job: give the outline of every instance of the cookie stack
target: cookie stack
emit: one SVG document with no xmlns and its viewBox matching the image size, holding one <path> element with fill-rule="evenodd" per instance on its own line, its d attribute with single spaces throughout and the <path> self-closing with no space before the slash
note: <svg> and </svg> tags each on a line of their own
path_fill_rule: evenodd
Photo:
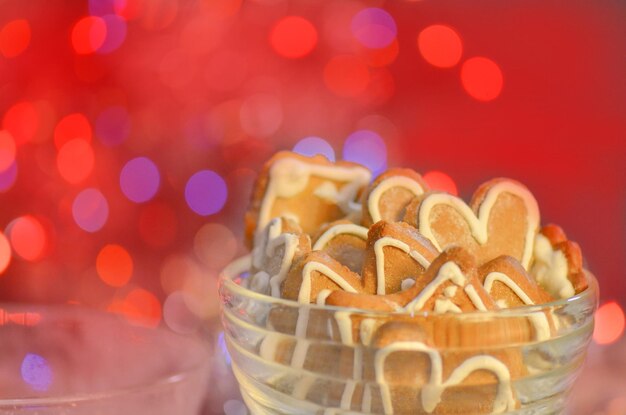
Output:
<svg viewBox="0 0 626 415">
<path fill-rule="evenodd" d="M 342 409 L 379 413 L 502 413 L 520 406 L 510 382 L 530 370 L 521 355 L 513 350 L 488 351 L 490 345 L 547 340 L 557 332 L 559 323 L 545 310 L 533 314 L 530 318 L 508 319 L 504 325 L 493 319 L 481 325 L 480 318 L 464 319 L 458 317 L 540 304 L 573 296 L 588 288 L 579 247 L 556 225 L 541 226 L 537 201 L 525 186 L 511 179 L 495 179 L 482 184 L 475 192 L 469 204 L 454 195 L 431 190 L 418 173 L 409 169 L 391 169 L 371 181 L 371 171 L 357 164 L 341 161 L 334 163 L 321 156 L 309 157 L 282 151 L 267 162 L 258 179 L 246 217 L 246 235 L 252 250 L 250 275 L 245 283 L 250 290 L 304 304 L 328 305 L 328 318 L 318 316 L 315 327 L 328 327 L 326 335 L 349 347 L 362 346 L 364 353 L 351 352 L 345 370 L 363 380 L 369 376 L 376 388 L 345 386 L 341 394 Z M 318 371 L 330 350 L 311 349 L 296 340 L 289 344 L 267 337 L 259 346 L 262 355 L 281 364 Z M 279 309 L 270 314 L 266 325 L 277 332 L 307 337 L 315 315 L 283 313 Z M 367 320 L 349 312 L 363 309 L 386 317 Z M 472 352 L 440 353 L 441 348 L 475 346 Z"/>
</svg>

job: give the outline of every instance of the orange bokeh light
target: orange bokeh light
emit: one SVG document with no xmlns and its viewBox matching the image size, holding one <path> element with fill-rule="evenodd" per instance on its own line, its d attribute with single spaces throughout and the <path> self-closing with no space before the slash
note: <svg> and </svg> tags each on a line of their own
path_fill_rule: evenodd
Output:
<svg viewBox="0 0 626 415">
<path fill-rule="evenodd" d="M 270 33 L 269 40 L 271 45 L 275 52 L 284 57 L 289 58 L 300 58 L 309 54 L 316 46 L 318 39 L 318 34 L 316 29 L 311 22 L 299 16 L 289 16 L 282 19 L 276 23 Z"/>
<path fill-rule="evenodd" d="M 96 52 L 103 44 L 106 38 L 107 32 L 106 24 L 102 18 L 95 16 L 88 16 L 79 20 L 74 26 L 72 30 L 71 37 L 72 46 L 77 54 L 90 54 Z"/>
<path fill-rule="evenodd" d="M 365 62 L 361 59 L 357 57 L 344 55 L 345 56 L 338 56 L 330 60 L 326 65 L 324 69 L 324 80 L 326 85 L 330 91 L 339 96 L 346 97 L 353 97 L 358 95 L 366 89 L 370 80 L 370 75 L 369 70 Z"/>
<path fill-rule="evenodd" d="M 450 176 L 445 173 L 438 171 L 433 170 L 428 172 L 423 175 L 423 178 L 431 189 L 446 192 L 453 195 L 458 196 L 458 189 L 454 181 Z"/>
<path fill-rule="evenodd" d="M 503 77 L 502 72 L 497 64 L 493 61 L 484 57 L 475 57 L 469 59 L 463 63 L 461 71 L 461 80 L 464 88 L 470 96 L 480 101 L 490 101 L 498 97 L 502 91 L 503 83 Z"/>
<path fill-rule="evenodd" d="M 431 25 L 420 32 L 417 41 L 418 49 L 425 60 L 433 66 L 441 68 L 449 68 L 455 66 L 461 59 L 463 48 L 461 38 L 454 29 L 444 25 Z"/>
<path fill-rule="evenodd" d="M 95 159 L 93 150 L 89 144 L 84 139 L 73 139 L 64 144 L 59 151 L 57 155 L 57 167 L 60 174 L 66 181 L 72 184 L 78 184 L 85 180 L 93 171 Z"/>
<path fill-rule="evenodd" d="M 625 319 L 624 312 L 618 303 L 614 301 L 610 301 L 599 307 L 595 315 L 595 327 L 593 335 L 593 339 L 597 344 L 604 345 L 611 344 L 620 338 L 623 334 L 626 322 Z"/>
<path fill-rule="evenodd" d="M 14 251 L 22 258 L 29 261 L 37 261 L 41 258 L 46 248 L 47 242 L 47 238 L 45 230 L 41 223 L 34 217 L 27 215 L 15 219 L 9 226 L 10 229 L 9 238 Z"/>
<path fill-rule="evenodd" d="M 9 22 L 4 26 L 0 32 L 0 53 L 7 58 L 12 58 L 18 56 L 26 50 L 31 40 L 31 29 L 27 20 L 21 19 L 17 19 Z"/>
<path fill-rule="evenodd" d="M 130 321 L 137 324 L 149 327 L 157 327 L 161 321 L 162 313 L 162 309 L 161 304 L 158 299 L 153 293 L 141 288 L 135 288 L 122 300 L 114 300 L 108 308 L 108 311 L 124 315 Z"/>
<path fill-rule="evenodd" d="M 54 140 L 56 148 L 59 149 L 70 140 L 78 138 L 90 142 L 92 138 L 92 131 L 90 123 L 84 115 L 80 113 L 73 113 L 62 118 L 57 125 L 54 132 Z"/>
<path fill-rule="evenodd" d="M 387 66 L 395 61 L 399 53 L 399 43 L 395 37 L 392 42 L 387 46 L 382 48 L 367 48 L 365 47 L 361 48 L 359 55 L 363 56 L 369 66 L 375 68 Z"/>
<path fill-rule="evenodd" d="M 36 133 L 39 125 L 39 117 L 38 112 L 34 105 L 30 102 L 18 102 L 7 110 L 3 118 L 3 129 L 9 131 L 18 145 L 23 144 L 32 140 Z"/>
<path fill-rule="evenodd" d="M 7 269 L 10 264 L 11 260 L 11 248 L 9 242 L 4 233 L 0 232 L 0 275 Z"/>
<path fill-rule="evenodd" d="M 14 162 L 16 157 L 16 147 L 14 139 L 8 131 L 0 131 L 0 172 L 2 172 L 9 168 Z"/>
<path fill-rule="evenodd" d="M 119 245 L 113 244 L 108 244 L 103 247 L 98 254 L 96 260 L 96 269 L 99 276 L 106 284 L 115 287 L 121 287 L 127 284 L 133 273 L 133 261 L 131 256 L 125 248 Z"/>
</svg>

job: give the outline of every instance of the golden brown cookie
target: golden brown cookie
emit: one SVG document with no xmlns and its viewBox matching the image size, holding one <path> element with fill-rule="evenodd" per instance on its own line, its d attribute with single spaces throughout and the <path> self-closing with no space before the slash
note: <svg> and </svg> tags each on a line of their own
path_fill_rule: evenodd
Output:
<svg viewBox="0 0 626 415">
<path fill-rule="evenodd" d="M 390 222 L 394 222 L 402 220 L 406 207 L 414 197 L 422 194 L 428 190 L 428 186 L 419 174 L 410 169 L 393 168 L 388 170 L 376 178 L 368 187 L 363 194 L 362 199 L 363 213 L 362 220 L 362 224 L 367 227 L 381 220 Z"/>
<path fill-rule="evenodd" d="M 502 349 L 489 350 L 473 349 L 441 349 L 429 342 L 428 334 L 417 326 L 401 322 L 390 322 L 380 327 L 372 339 L 373 355 L 372 375 L 366 367 L 365 378 L 373 376 L 380 387 L 380 394 L 373 394 L 377 399 L 372 401 L 370 410 L 379 413 L 410 414 L 421 413 L 444 414 L 475 414 L 498 413 L 513 410 L 519 406 L 511 382 L 526 373 L 520 353 L 514 350 Z"/>
<path fill-rule="evenodd" d="M 509 308 L 530 305 L 544 304 L 553 301 L 553 297 L 540 287 L 515 258 L 505 256 L 501 256 L 481 266 L 479 270 L 479 278 L 485 289 L 500 308 Z"/>
<path fill-rule="evenodd" d="M 293 221 L 287 218 L 274 218 L 260 231 L 256 234 L 254 247 L 252 253 L 252 263 L 248 288 L 260 293 L 279 297 L 282 283 L 293 263 L 297 262 L 303 255 L 311 251 L 311 244 L 310 237 L 302 232 L 299 226 Z"/>
<path fill-rule="evenodd" d="M 578 244 L 568 240 L 563 230 L 556 225 L 551 224 L 543 227 L 535 239 L 534 248 L 534 262 L 530 270 L 531 274 L 539 284 L 555 298 L 568 298 L 585 290 L 588 285 L 582 266 L 582 254 Z"/>
<path fill-rule="evenodd" d="M 352 272 L 360 273 L 363 266 L 368 230 L 367 228 L 353 223 L 344 219 L 323 225 L 318 233 L 313 240 L 313 250 L 318 250 L 326 252 L 327 254 L 349 268 Z"/>
<path fill-rule="evenodd" d="M 529 268 L 532 258 L 534 240 L 539 228 L 539 211 L 535 198 L 525 186 L 518 182 L 508 179 L 495 179 L 482 184 L 475 193 L 469 206 L 461 199 L 446 193 L 430 192 L 418 197 L 407 207 L 404 220 L 414 226 L 440 250 L 444 250 L 450 246 L 462 246 L 477 258 L 479 265 L 502 255 L 507 255 L 518 259 L 525 269 Z"/>
<path fill-rule="evenodd" d="M 357 293 L 365 292 L 360 275 L 355 273 L 322 251 L 312 251 L 307 254 L 297 263 L 293 265 L 287 275 L 282 287 L 281 297 L 297 301 L 301 303 L 308 303 L 323 302 L 325 296 L 336 290 Z"/>
<path fill-rule="evenodd" d="M 369 310 L 396 312 L 408 312 L 433 311 L 437 313 L 458 313 L 472 311 L 484 311 L 493 310 L 497 308 L 494 302 L 485 290 L 477 276 L 477 269 L 475 260 L 467 251 L 459 247 L 452 247 L 440 254 L 432 263 L 427 270 L 415 279 L 415 284 L 408 288 L 395 294 L 381 295 L 370 295 L 345 291 L 333 291 L 325 299 L 325 304 Z"/>
<path fill-rule="evenodd" d="M 257 230 L 263 228 L 273 218 L 281 216 L 295 220 L 308 235 L 315 234 L 321 224 L 339 219 L 353 212 L 355 203 L 361 191 L 370 181 L 371 173 L 368 169 L 358 164 L 342 161 L 334 163 L 321 156 L 307 157 L 291 152 L 278 152 L 266 163 L 256 182 L 250 205 L 245 217 L 247 242 L 251 244 L 253 235 Z"/>
<path fill-rule="evenodd" d="M 391 294 L 400 291 L 403 287 L 407 288 L 414 283 L 414 279 L 423 273 L 439 253 L 431 242 L 422 236 L 416 229 L 405 223 L 398 222 L 394 223 L 380 221 L 373 225 L 369 230 L 364 262 L 362 272 L 364 284 L 368 292 L 373 291 L 379 295 Z"/>
</svg>

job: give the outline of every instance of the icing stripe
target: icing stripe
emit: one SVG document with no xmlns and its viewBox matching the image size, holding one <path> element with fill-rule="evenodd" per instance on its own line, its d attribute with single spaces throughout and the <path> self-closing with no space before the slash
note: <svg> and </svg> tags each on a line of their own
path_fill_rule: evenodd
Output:
<svg viewBox="0 0 626 415">
<path fill-rule="evenodd" d="M 302 281 L 298 297 L 298 302 L 303 303 L 309 303 L 311 294 L 312 277 L 311 273 L 316 271 L 322 274 L 331 280 L 344 290 L 348 292 L 357 293 L 356 289 L 351 285 L 339 274 L 326 265 L 318 262 L 308 262 L 304 267 L 302 273 Z"/>
<path fill-rule="evenodd" d="M 384 268 L 385 263 L 384 254 L 384 248 L 389 246 L 397 248 L 408 254 L 425 269 L 431 264 L 419 252 L 410 249 L 410 246 L 406 243 L 389 236 L 385 236 L 377 240 L 374 244 L 374 249 L 376 261 L 377 285 L 377 295 L 384 295 L 386 292 L 386 278 Z"/>
<path fill-rule="evenodd" d="M 313 246 L 313 250 L 321 250 L 333 239 L 338 236 L 342 234 L 348 234 L 356 236 L 364 240 L 368 240 L 367 239 L 368 228 L 363 227 L 355 224 L 338 224 L 333 226 L 324 232 L 318 239 Z"/>
<path fill-rule="evenodd" d="M 383 219 L 380 210 L 380 199 L 384 193 L 394 187 L 400 187 L 405 189 L 417 196 L 423 194 L 424 190 L 420 184 L 411 178 L 404 176 L 392 176 L 380 182 L 371 192 L 368 198 L 368 207 L 370 215 L 372 218 L 373 224 Z"/>
</svg>

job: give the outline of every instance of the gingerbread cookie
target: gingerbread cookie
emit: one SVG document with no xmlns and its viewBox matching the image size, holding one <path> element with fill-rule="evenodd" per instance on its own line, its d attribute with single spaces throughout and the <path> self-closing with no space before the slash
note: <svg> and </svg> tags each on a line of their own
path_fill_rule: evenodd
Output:
<svg viewBox="0 0 626 415">
<path fill-rule="evenodd" d="M 418 233 L 416 229 L 404 223 L 393 223 L 381 221 L 371 227 L 368 234 L 367 249 L 365 253 L 365 260 L 362 271 L 364 284 L 368 291 L 373 291 L 379 295 L 391 294 L 406 288 L 413 283 L 415 278 L 422 274 L 439 253 L 431 242 Z"/>
<path fill-rule="evenodd" d="M 292 220 L 285 218 L 273 218 L 266 227 L 257 233 L 252 254 L 252 263 L 248 285 L 248 288 L 260 293 L 279 297 L 282 283 L 293 263 L 298 261 L 303 255 L 311 250 L 311 244 L 310 237 L 302 232 L 299 226 Z"/>
<path fill-rule="evenodd" d="M 245 217 L 247 242 L 251 243 L 253 234 L 267 225 L 272 218 L 282 216 L 291 218 L 299 224 L 306 234 L 314 234 L 323 223 L 334 221 L 354 212 L 356 202 L 362 189 L 368 184 L 371 178 L 371 172 L 366 168 L 355 163 L 341 161 L 334 164 L 322 156 L 307 157 L 291 152 L 279 152 L 266 163 L 257 180 L 250 205 Z"/>
<path fill-rule="evenodd" d="M 404 290 L 394 294 L 384 295 L 365 295 L 347 291 L 333 291 L 325 299 L 325 304 L 370 310 L 397 312 L 408 312 L 433 311 L 439 313 L 458 313 L 472 311 L 484 311 L 493 310 L 498 308 L 483 287 L 477 276 L 477 269 L 474 257 L 461 247 L 452 247 L 440 254 L 432 263 L 425 272 L 415 279 L 415 284 Z"/>
<path fill-rule="evenodd" d="M 553 297 L 541 288 L 528 274 L 515 258 L 505 256 L 501 256 L 481 266 L 479 270 L 479 278 L 485 289 L 500 308 L 509 308 L 530 305 L 543 304 L 553 301 Z"/>
<path fill-rule="evenodd" d="M 395 168 L 386 171 L 375 179 L 368 187 L 363 194 L 362 201 L 363 213 L 362 220 L 362 224 L 367 227 L 381 220 L 392 222 L 400 221 L 404 215 L 406 207 L 414 197 L 423 194 L 429 188 L 420 175 L 411 169 L 405 169 Z"/>
<path fill-rule="evenodd" d="M 360 273 L 363 266 L 368 229 L 344 219 L 324 225 L 313 240 L 313 250 L 318 250 L 326 252 L 327 254 L 349 268 L 352 272 Z"/>
<path fill-rule="evenodd" d="M 536 237 L 534 245 L 534 263 L 531 268 L 530 272 L 539 284 L 555 298 L 568 298 L 586 289 L 588 285 L 582 266 L 582 254 L 578 244 L 568 240 L 563 230 L 556 225 L 546 225 Z"/>
<path fill-rule="evenodd" d="M 363 288 L 362 281 L 360 275 L 353 272 L 325 253 L 320 251 L 312 251 L 304 256 L 300 261 L 292 266 L 288 273 L 283 285 L 281 294 L 282 298 L 296 300 L 301 303 L 313 303 L 317 302 L 320 295 L 323 297 L 329 295 L 332 291 L 339 290 L 355 293 L 365 292 Z"/>
<path fill-rule="evenodd" d="M 389 414 L 410 414 L 417 413 L 450 414 L 470 413 L 475 414 L 500 413 L 517 409 L 518 403 L 511 382 L 526 373 L 520 353 L 515 351 L 501 350 L 490 352 L 481 352 L 470 349 L 446 349 L 440 350 L 429 341 L 425 333 L 415 327 L 403 323 L 391 322 L 380 327 L 373 338 L 373 375 L 380 389 L 380 403 L 373 399 L 370 405 L 371 411 Z M 365 378 L 370 377 L 366 370 Z"/>
<path fill-rule="evenodd" d="M 539 228 L 539 212 L 536 200 L 525 186 L 515 181 L 507 179 L 495 179 L 482 184 L 475 193 L 469 206 L 459 198 L 446 193 L 430 192 L 416 198 L 407 208 L 404 220 L 414 226 L 440 250 L 456 245 L 463 247 L 476 257 L 480 265 L 502 255 L 514 256 L 527 270 L 531 264 L 534 240 Z"/>
</svg>

